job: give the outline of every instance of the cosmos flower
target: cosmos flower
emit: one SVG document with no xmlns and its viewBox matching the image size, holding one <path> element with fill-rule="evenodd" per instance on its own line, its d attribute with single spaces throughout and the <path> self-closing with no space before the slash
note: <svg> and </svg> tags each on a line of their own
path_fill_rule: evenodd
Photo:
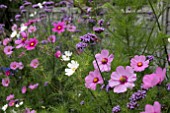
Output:
<svg viewBox="0 0 170 113">
<path fill-rule="evenodd" d="M 56 39 L 56 36 L 54 35 L 52 35 L 48 37 L 48 41 L 52 43 L 55 43 Z"/>
<path fill-rule="evenodd" d="M 63 55 L 62 56 L 62 60 L 65 61 L 69 61 L 72 54 L 73 53 L 69 51 L 65 51 Z"/>
<path fill-rule="evenodd" d="M 10 82 L 10 79 L 9 78 L 6 78 L 2 79 L 2 84 L 4 87 L 8 87 Z"/>
<path fill-rule="evenodd" d="M 37 68 L 39 64 L 39 63 L 38 59 L 33 59 L 30 64 L 31 67 L 33 68 Z"/>
<path fill-rule="evenodd" d="M 61 56 L 62 55 L 60 50 L 56 51 L 57 52 L 53 55 L 57 58 L 60 58 Z"/>
<path fill-rule="evenodd" d="M 15 47 L 9 46 L 5 46 L 4 51 L 5 54 L 7 55 L 11 55 L 13 52 L 13 48 Z"/>
<path fill-rule="evenodd" d="M 145 107 L 145 111 L 143 112 L 139 112 L 142 113 L 161 113 L 161 106 L 159 102 L 155 101 L 153 106 L 149 104 L 148 103 Z"/>
<path fill-rule="evenodd" d="M 152 73 L 154 74 L 148 74 L 143 77 L 143 83 L 142 88 L 147 89 L 151 88 L 155 86 L 159 83 L 160 79 L 160 78 L 155 75 L 157 74 Z"/>
<path fill-rule="evenodd" d="M 22 94 L 25 94 L 27 90 L 27 87 L 25 86 L 23 86 L 21 90 Z"/>
<path fill-rule="evenodd" d="M 76 30 L 76 26 L 72 25 L 68 24 L 70 25 L 67 25 L 67 30 L 70 32 L 75 32 Z"/>
<path fill-rule="evenodd" d="M 11 62 L 10 67 L 12 70 L 17 70 L 15 69 L 19 68 L 19 66 L 18 62 Z"/>
<path fill-rule="evenodd" d="M 3 45 L 5 46 L 8 45 L 8 44 L 11 40 L 9 38 L 5 38 L 3 41 Z"/>
<path fill-rule="evenodd" d="M 35 49 L 36 45 L 38 44 L 38 40 L 35 38 L 30 38 L 30 40 L 28 41 L 26 41 L 26 46 L 24 47 L 28 50 L 32 50 Z"/>
<path fill-rule="evenodd" d="M 130 66 L 135 70 L 133 71 L 140 72 L 145 70 L 145 67 L 146 69 L 149 65 L 149 60 L 146 60 L 146 57 L 142 55 L 138 56 L 137 54 L 135 57 L 131 59 L 131 61 Z"/>
<path fill-rule="evenodd" d="M 97 84 L 103 84 L 103 82 L 104 82 L 102 77 L 99 71 L 98 70 L 94 70 L 94 71 L 89 72 L 89 75 L 85 77 L 85 84 L 86 88 L 93 90 L 97 90 L 96 89 Z"/>
<path fill-rule="evenodd" d="M 56 23 L 53 23 L 54 28 L 51 30 L 54 32 L 58 32 L 56 33 L 60 34 L 65 31 L 65 26 L 66 28 L 65 22 L 60 22 Z"/>
<path fill-rule="evenodd" d="M 38 83 L 34 84 L 31 84 L 27 87 L 32 90 L 36 89 L 39 85 Z"/>
<path fill-rule="evenodd" d="M 102 72 L 106 72 L 104 71 L 109 72 L 111 69 L 111 62 L 112 62 L 114 58 L 113 54 L 109 55 L 109 51 L 107 50 L 102 50 L 101 53 L 96 54 L 95 56 L 96 58 L 96 60 L 95 59 L 93 62 L 94 68 L 97 69 L 98 69 L 98 66 L 99 65 L 99 67 L 101 71 Z M 96 64 L 96 61 L 97 59 L 97 62 Z M 98 63 L 98 64 L 97 66 L 97 64 Z"/>
<path fill-rule="evenodd" d="M 15 100 L 10 100 L 8 104 L 10 107 L 15 105 L 16 100 L 15 102 Z"/>
<path fill-rule="evenodd" d="M 6 105 L 2 106 L 2 110 L 5 112 L 8 107 L 8 104 L 4 104 Z"/>
<path fill-rule="evenodd" d="M 65 75 L 70 76 L 73 74 L 74 74 L 74 73 L 79 66 L 78 62 L 73 60 L 72 60 L 70 64 L 69 62 L 67 66 L 69 67 L 65 69 Z"/>
<path fill-rule="evenodd" d="M 6 97 L 6 101 L 8 101 L 14 99 L 14 94 L 10 94 L 10 95 Z"/>
<path fill-rule="evenodd" d="M 159 78 L 159 84 L 162 83 L 162 82 L 165 78 L 166 74 L 166 69 L 164 68 L 163 70 L 161 67 L 157 67 L 156 70 L 155 74 L 157 75 L 155 76 Z"/>
<path fill-rule="evenodd" d="M 36 31 L 36 29 L 37 31 L 36 26 L 31 26 L 33 25 L 29 26 L 28 31 L 30 33 L 32 33 Z"/>
<path fill-rule="evenodd" d="M 136 81 L 137 77 L 136 79 L 136 75 L 133 70 L 130 66 L 126 66 L 126 68 L 123 67 L 123 66 L 119 66 L 117 67 L 115 72 L 112 72 L 111 77 L 111 79 L 109 81 L 109 86 L 113 88 L 114 88 L 114 92 L 117 93 L 122 93 L 127 91 L 127 88 L 130 88 L 131 89 L 135 86 L 134 81 Z"/>
</svg>

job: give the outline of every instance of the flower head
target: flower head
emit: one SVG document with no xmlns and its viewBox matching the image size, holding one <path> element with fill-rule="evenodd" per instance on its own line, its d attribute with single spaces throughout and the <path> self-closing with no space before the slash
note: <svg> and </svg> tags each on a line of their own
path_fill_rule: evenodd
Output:
<svg viewBox="0 0 170 113">
<path fill-rule="evenodd" d="M 7 104 L 3 106 L 2 109 L 4 112 L 5 112 L 8 107 L 8 104 Z"/>
<path fill-rule="evenodd" d="M 8 104 L 10 107 L 15 105 L 16 100 L 15 102 L 15 100 L 10 100 Z"/>
<path fill-rule="evenodd" d="M 10 79 L 9 78 L 6 78 L 2 79 L 2 84 L 4 87 L 8 87 L 10 82 Z"/>
<path fill-rule="evenodd" d="M 69 61 L 72 54 L 73 53 L 69 51 L 65 51 L 64 54 L 63 56 L 62 54 L 62 60 L 65 61 Z"/>
<path fill-rule="evenodd" d="M 78 65 L 77 61 L 72 60 L 70 64 L 69 62 L 67 66 L 69 67 L 65 69 L 65 75 L 70 76 L 73 74 L 74 74 L 74 73 L 79 66 L 79 63 Z"/>
<path fill-rule="evenodd" d="M 102 73 L 103 72 L 105 71 L 108 72 L 111 70 L 111 62 L 112 62 L 114 58 L 113 54 L 109 55 L 109 51 L 107 50 L 102 50 L 100 55 L 100 53 L 99 53 L 95 55 L 96 59 L 96 60 L 93 61 L 94 68 L 97 69 L 98 69 L 98 66 L 99 64 L 99 67 Z M 97 64 L 98 62 L 98 64 L 97 66 Z M 97 59 L 97 62 L 96 61 Z"/>
<path fill-rule="evenodd" d="M 8 44 L 11 40 L 9 38 L 5 38 L 3 41 L 3 45 L 5 46 L 8 45 Z"/>
<path fill-rule="evenodd" d="M 17 62 L 11 62 L 10 67 L 12 70 L 17 70 L 15 69 L 19 68 L 19 63 Z"/>
<path fill-rule="evenodd" d="M 6 97 L 6 101 L 8 101 L 14 99 L 14 94 L 10 94 L 10 95 Z"/>
<path fill-rule="evenodd" d="M 76 26 L 72 25 L 68 24 L 70 25 L 67 25 L 67 30 L 70 32 L 75 32 L 76 30 Z"/>
<path fill-rule="evenodd" d="M 36 45 L 38 44 L 38 40 L 35 38 L 31 38 L 30 40 L 26 42 L 26 46 L 24 47 L 28 50 L 32 50 L 35 49 Z"/>
<path fill-rule="evenodd" d="M 6 46 L 4 49 L 4 53 L 7 55 L 11 55 L 13 52 L 13 48 L 15 47 L 10 46 Z"/>
<path fill-rule="evenodd" d="M 153 106 L 149 104 L 148 103 L 145 107 L 145 111 L 143 112 L 139 112 L 142 113 L 161 113 L 161 106 L 159 102 L 155 101 Z"/>
<path fill-rule="evenodd" d="M 36 27 L 37 26 L 32 26 L 32 25 L 28 28 L 28 32 L 31 33 L 35 32 L 37 30 Z"/>
<path fill-rule="evenodd" d="M 96 70 L 89 72 L 89 75 L 85 77 L 85 86 L 90 89 L 95 90 L 96 90 L 96 89 L 97 84 L 103 84 L 103 82 L 104 82 L 102 77 L 99 71 L 97 70 Z"/>
<path fill-rule="evenodd" d="M 145 70 L 145 68 L 147 68 L 149 64 L 149 60 L 146 60 L 146 57 L 142 55 L 138 56 L 137 54 L 135 57 L 131 59 L 131 65 L 130 63 L 131 67 L 135 70 L 134 71 L 140 72 Z"/>
<path fill-rule="evenodd" d="M 65 22 L 60 22 L 56 23 L 53 23 L 54 28 L 51 30 L 54 32 L 58 32 L 56 33 L 60 34 L 65 31 L 65 26 L 66 28 Z"/>
<path fill-rule="evenodd" d="M 127 66 L 126 67 L 125 69 L 123 66 L 119 66 L 115 69 L 117 70 L 111 74 L 111 79 L 109 81 L 109 86 L 113 88 L 114 88 L 114 92 L 117 93 L 122 93 L 127 91 L 127 88 L 130 88 L 131 89 L 135 86 L 134 81 L 136 81 L 136 75 L 131 67 Z"/>
<path fill-rule="evenodd" d="M 159 67 L 157 67 L 156 70 L 155 74 L 157 75 L 155 76 L 159 78 L 159 84 L 162 83 L 162 82 L 164 79 L 166 75 L 166 69 L 165 68 L 163 69 Z"/>
<path fill-rule="evenodd" d="M 53 55 L 57 58 L 60 58 L 61 56 L 62 55 L 60 50 L 56 51 L 57 52 Z"/>
<path fill-rule="evenodd" d="M 38 59 L 33 59 L 30 64 L 31 67 L 33 68 L 37 68 L 39 64 L 39 63 Z"/>
<path fill-rule="evenodd" d="M 48 37 L 48 41 L 52 43 L 55 43 L 56 39 L 56 36 L 54 35 L 52 35 Z"/>
<path fill-rule="evenodd" d="M 36 89 L 39 85 L 38 83 L 34 84 L 31 84 L 27 87 L 32 90 Z"/>
<path fill-rule="evenodd" d="M 160 79 L 155 75 L 157 74 L 152 73 L 154 74 L 148 74 L 143 77 L 143 83 L 142 87 L 145 89 L 147 89 L 151 88 L 155 86 L 159 83 Z"/>
<path fill-rule="evenodd" d="M 27 87 L 25 86 L 23 86 L 21 90 L 22 94 L 25 94 L 27 90 Z"/>
</svg>

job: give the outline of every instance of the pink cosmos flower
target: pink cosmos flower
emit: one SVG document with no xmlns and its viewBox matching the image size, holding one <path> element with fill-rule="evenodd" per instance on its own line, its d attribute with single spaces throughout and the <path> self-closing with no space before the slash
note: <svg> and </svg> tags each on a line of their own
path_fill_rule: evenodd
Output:
<svg viewBox="0 0 170 113">
<path fill-rule="evenodd" d="M 3 45 L 5 46 L 8 45 L 8 44 L 11 40 L 9 38 L 5 38 L 3 41 Z"/>
<path fill-rule="evenodd" d="M 15 104 L 15 100 L 10 100 L 8 104 L 10 107 L 14 106 Z"/>
<path fill-rule="evenodd" d="M 60 34 L 65 31 L 65 26 L 66 28 L 65 23 L 66 22 L 59 22 L 57 23 L 53 23 L 54 28 L 51 30 L 54 32 L 58 32 L 56 33 Z"/>
<path fill-rule="evenodd" d="M 2 79 L 2 84 L 4 87 L 8 87 L 10 82 L 10 79 L 9 78 L 6 78 Z"/>
<path fill-rule="evenodd" d="M 17 44 L 16 48 L 18 49 L 19 48 L 24 47 L 28 36 L 26 32 L 21 32 L 20 34 L 22 38 L 17 40 L 15 40 L 15 44 Z"/>
<path fill-rule="evenodd" d="M 164 68 L 163 70 L 161 67 L 157 67 L 156 70 L 155 74 L 157 75 L 155 76 L 159 78 L 159 84 L 161 84 L 164 79 L 166 75 L 166 69 Z"/>
<path fill-rule="evenodd" d="M 68 24 L 70 25 L 67 25 L 67 30 L 70 32 L 75 32 L 76 30 L 76 26 L 72 25 Z"/>
<path fill-rule="evenodd" d="M 27 90 L 27 87 L 25 86 L 23 86 L 21 90 L 22 94 L 25 94 Z"/>
<path fill-rule="evenodd" d="M 131 89 L 135 86 L 134 81 L 136 81 L 137 77 L 136 79 L 136 74 L 135 74 L 133 69 L 129 66 L 125 66 L 127 67 L 125 69 L 123 66 L 119 66 L 117 67 L 115 72 L 112 72 L 111 77 L 111 79 L 109 81 L 109 86 L 113 88 L 114 88 L 114 92 L 117 93 L 122 93 L 127 91 L 127 88 L 130 88 Z"/>
<path fill-rule="evenodd" d="M 11 95 L 7 96 L 6 101 L 8 101 L 14 99 L 14 94 L 9 94 Z"/>
<path fill-rule="evenodd" d="M 12 28 L 11 26 L 12 31 L 16 31 L 18 28 L 19 27 L 15 24 L 13 24 Z"/>
<path fill-rule="evenodd" d="M 96 85 L 99 84 L 103 84 L 103 79 L 99 71 L 98 70 L 94 70 L 94 71 L 89 72 L 89 75 L 85 77 L 85 86 L 90 89 L 92 90 L 96 90 Z"/>
<path fill-rule="evenodd" d="M 100 68 L 101 72 L 105 72 L 103 71 L 109 72 L 111 69 L 111 62 L 112 62 L 114 58 L 113 54 L 109 55 L 109 51 L 107 50 L 102 50 L 100 55 L 99 53 L 95 55 L 97 62 L 97 63 L 96 63 L 95 59 L 93 62 L 94 68 L 97 69 L 98 69 L 98 68 L 97 64 L 98 62 L 98 64 Z"/>
<path fill-rule="evenodd" d="M 26 46 L 24 47 L 28 50 L 32 50 L 35 49 L 36 45 L 38 44 L 38 40 L 35 38 L 30 38 L 30 40 L 28 41 L 26 41 Z"/>
<path fill-rule="evenodd" d="M 52 43 L 55 43 L 56 39 L 56 36 L 54 35 L 52 35 L 48 37 L 48 41 Z"/>
<path fill-rule="evenodd" d="M 146 60 L 146 57 L 143 55 L 139 55 L 141 56 L 136 55 L 135 57 L 131 59 L 131 63 L 130 66 L 135 70 L 133 71 L 140 72 L 145 70 L 145 67 L 146 69 L 149 65 L 149 60 Z"/>
<path fill-rule="evenodd" d="M 33 59 L 30 64 L 31 67 L 33 68 L 37 68 L 39 64 L 39 63 L 38 59 Z"/>
<path fill-rule="evenodd" d="M 62 54 L 60 50 L 58 50 L 55 54 L 54 56 L 57 58 L 60 58 Z"/>
<path fill-rule="evenodd" d="M 31 33 L 35 32 L 37 30 L 36 27 L 37 26 L 32 26 L 32 25 L 28 28 L 28 32 Z"/>
<path fill-rule="evenodd" d="M 6 46 L 4 49 L 4 53 L 7 55 L 11 55 L 13 52 L 13 47 L 11 46 Z"/>
<path fill-rule="evenodd" d="M 161 113 L 161 106 L 159 102 L 155 101 L 153 106 L 149 104 L 148 103 L 145 107 L 145 111 L 143 112 L 139 112 L 142 113 Z"/>
<path fill-rule="evenodd" d="M 25 113 L 36 113 L 36 111 L 35 110 L 31 110 L 28 108 L 26 108 L 24 112 Z"/>
<path fill-rule="evenodd" d="M 38 83 L 34 84 L 31 84 L 27 87 L 32 90 L 36 89 L 39 85 Z"/>
<path fill-rule="evenodd" d="M 19 66 L 18 62 L 11 62 L 10 67 L 12 70 L 16 70 Z"/>
<path fill-rule="evenodd" d="M 18 67 L 21 71 L 24 67 L 24 66 L 22 62 L 19 62 L 18 64 L 19 66 Z"/>
<path fill-rule="evenodd" d="M 157 75 L 153 73 L 154 74 L 149 74 L 144 76 L 143 79 L 143 83 L 142 88 L 147 89 L 151 88 L 155 86 L 159 83 L 160 79 L 161 78 L 157 77 Z"/>
</svg>

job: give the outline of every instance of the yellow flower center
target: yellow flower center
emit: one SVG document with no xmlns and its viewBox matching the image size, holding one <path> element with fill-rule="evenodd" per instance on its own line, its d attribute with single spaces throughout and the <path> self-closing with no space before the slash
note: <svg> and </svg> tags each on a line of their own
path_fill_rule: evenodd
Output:
<svg viewBox="0 0 170 113">
<path fill-rule="evenodd" d="M 137 65 L 139 67 L 143 66 L 143 63 L 142 62 L 138 62 Z"/>
<path fill-rule="evenodd" d="M 93 79 L 93 83 L 97 83 L 99 80 L 97 77 Z"/>
<path fill-rule="evenodd" d="M 57 29 L 60 30 L 61 30 L 61 26 L 57 26 Z"/>
<path fill-rule="evenodd" d="M 32 46 L 34 46 L 34 42 L 33 42 L 29 44 Z"/>
<path fill-rule="evenodd" d="M 125 76 L 121 76 L 119 79 L 120 83 L 123 84 L 127 82 L 127 77 Z"/>
</svg>

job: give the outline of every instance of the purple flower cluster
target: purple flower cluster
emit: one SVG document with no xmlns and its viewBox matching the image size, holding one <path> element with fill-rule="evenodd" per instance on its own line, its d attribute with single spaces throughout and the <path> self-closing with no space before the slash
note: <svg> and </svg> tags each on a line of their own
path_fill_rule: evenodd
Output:
<svg viewBox="0 0 170 113">
<path fill-rule="evenodd" d="M 2 4 L 0 4 L 0 9 L 6 9 L 8 7 L 6 5 Z"/>
<path fill-rule="evenodd" d="M 150 62 L 154 60 L 154 56 L 150 55 L 149 55 L 146 57 Z"/>
<path fill-rule="evenodd" d="M 80 41 L 77 45 L 76 43 L 76 48 L 79 52 L 83 52 L 83 51 L 89 44 L 93 45 L 96 44 L 96 43 L 98 39 L 96 35 L 91 33 L 88 33 L 82 36 L 80 36 L 81 43 Z"/>
<path fill-rule="evenodd" d="M 130 98 L 129 97 L 130 101 L 134 101 L 132 102 L 140 100 L 146 97 L 146 90 L 138 90 L 137 92 L 133 93 L 131 97 Z"/>
<path fill-rule="evenodd" d="M 137 92 L 133 93 L 131 97 L 129 98 L 130 102 L 128 104 L 127 102 L 127 107 L 130 109 L 134 109 L 138 106 L 140 105 L 137 103 L 137 101 L 142 99 L 146 97 L 146 90 L 138 90 Z"/>
<path fill-rule="evenodd" d="M 4 31 L 4 27 L 5 25 L 4 24 L 0 24 L 0 33 L 1 35 Z"/>
<path fill-rule="evenodd" d="M 93 31 L 95 31 L 97 33 L 101 33 L 105 30 L 104 29 L 103 27 L 93 27 Z"/>
<path fill-rule="evenodd" d="M 120 106 L 118 105 L 114 107 L 113 106 L 112 113 L 117 113 L 121 111 Z"/>
</svg>

